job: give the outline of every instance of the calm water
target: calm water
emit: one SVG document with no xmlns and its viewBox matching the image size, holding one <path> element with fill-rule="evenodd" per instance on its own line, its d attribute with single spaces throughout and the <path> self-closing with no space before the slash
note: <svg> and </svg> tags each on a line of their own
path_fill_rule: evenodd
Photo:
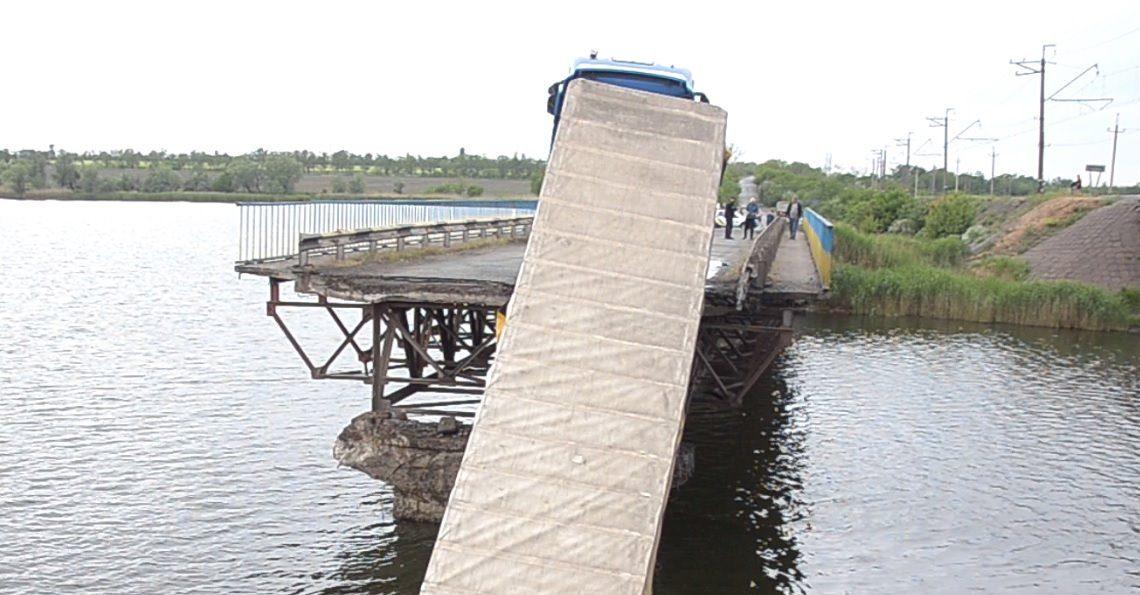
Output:
<svg viewBox="0 0 1140 595">
<path fill-rule="evenodd" d="M 368 404 L 360 384 L 312 381 L 264 311 L 265 282 L 232 274 L 237 209 L 227 205 L 36 203 L 0 201 L 0 242 L 6 261 L 0 291 L 0 593 L 414 593 L 430 552 L 435 527 L 392 522 L 389 490 L 361 474 L 334 466 L 330 447 L 339 430 Z M 877 328 L 867 320 L 807 319 L 798 340 L 743 413 L 690 420 L 699 473 L 669 506 L 656 586 L 659 593 L 1053 591 L 1127 592 L 1140 586 L 1140 338 L 1128 336 L 908 324 L 905 329 Z M 310 341 L 329 340 L 324 319 L 292 320 Z"/>
</svg>

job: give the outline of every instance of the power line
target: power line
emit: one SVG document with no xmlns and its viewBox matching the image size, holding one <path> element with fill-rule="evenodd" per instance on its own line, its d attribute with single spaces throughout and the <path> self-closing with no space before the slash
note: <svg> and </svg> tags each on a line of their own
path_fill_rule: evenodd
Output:
<svg viewBox="0 0 1140 595">
<path fill-rule="evenodd" d="M 1059 94 L 1091 71 L 1100 74 L 1096 63 L 1086 68 L 1047 97 L 1045 93 L 1046 51 L 1049 47 L 1055 47 L 1055 44 L 1044 44 L 1040 60 L 1023 60 L 1019 61 L 1009 60 L 1011 64 L 1023 69 L 1014 73 L 1018 76 L 1038 75 L 1040 79 L 1038 142 L 1038 192 L 1044 192 L 1044 170 L 1045 132 L 1045 103 L 1049 101 L 1081 103 L 1104 103 L 1100 109 L 1102 109 L 1112 102 L 1112 98 L 1057 98 Z"/>
</svg>

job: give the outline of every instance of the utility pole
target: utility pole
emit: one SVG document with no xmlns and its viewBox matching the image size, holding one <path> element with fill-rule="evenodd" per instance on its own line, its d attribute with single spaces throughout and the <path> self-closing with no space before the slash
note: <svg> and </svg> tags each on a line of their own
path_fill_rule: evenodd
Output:
<svg viewBox="0 0 1140 595">
<path fill-rule="evenodd" d="M 1038 155 L 1038 193 L 1044 192 L 1045 179 L 1043 166 L 1045 143 L 1045 101 L 1074 102 L 1080 103 L 1103 102 L 1102 109 L 1112 102 L 1112 98 L 1056 98 L 1062 91 L 1091 71 L 1099 73 L 1097 64 L 1091 65 L 1052 94 L 1047 97 L 1045 93 L 1046 49 L 1055 46 L 1054 44 L 1044 44 L 1040 60 L 1025 60 L 1017 61 L 1011 60 L 1010 64 L 1016 65 L 1023 70 L 1015 72 L 1015 76 L 1040 75 L 1039 94 L 1039 132 Z"/>
<path fill-rule="evenodd" d="M 1042 48 L 1041 58 L 1038 65 L 1029 60 L 1015 61 L 1011 60 L 1010 63 L 1024 69 L 1014 74 L 1017 76 L 1040 75 L 1039 111 L 1039 133 L 1038 156 L 1038 192 L 1044 192 L 1043 160 L 1045 143 L 1044 139 L 1045 115 L 1045 94 L 1046 48 L 1055 47 L 1055 44 L 1044 44 Z"/>
<path fill-rule="evenodd" d="M 911 139 L 912 133 L 908 132 L 905 139 L 895 139 L 896 143 L 896 146 L 906 146 L 906 155 L 905 166 L 909 171 L 910 165 L 911 143 Z"/>
<path fill-rule="evenodd" d="M 996 147 L 991 146 L 991 168 L 990 189 L 990 193 L 991 197 L 994 196 L 995 190 L 995 181 L 996 159 Z"/>
<path fill-rule="evenodd" d="M 1114 128 L 1108 131 L 1113 133 L 1113 145 L 1111 163 L 1109 188 L 1114 187 L 1114 175 L 1117 147 L 1117 139 L 1119 134 L 1127 131 L 1119 129 L 1119 113 L 1117 113 Z"/>
<path fill-rule="evenodd" d="M 956 159 L 955 182 L 955 186 L 954 188 L 956 194 L 959 191 L 960 165 L 960 156 L 957 156 Z"/>
<path fill-rule="evenodd" d="M 948 170 L 948 146 L 949 142 L 948 129 L 948 115 L 955 108 L 946 108 L 943 117 L 929 117 L 927 118 L 930 123 L 930 127 L 942 127 L 944 130 L 943 167 L 942 169 L 943 183 L 938 186 L 945 187 L 944 178 Z"/>
</svg>

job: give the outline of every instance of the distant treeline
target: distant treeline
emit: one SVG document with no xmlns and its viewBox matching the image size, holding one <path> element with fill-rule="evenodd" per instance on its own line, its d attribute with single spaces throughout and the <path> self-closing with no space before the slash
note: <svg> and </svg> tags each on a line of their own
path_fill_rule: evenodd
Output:
<svg viewBox="0 0 1140 595">
<path fill-rule="evenodd" d="M 970 194 L 988 194 L 990 190 L 990 179 L 979 173 L 962 173 L 958 175 L 938 168 L 929 170 L 918 166 L 898 166 L 885 177 L 842 172 L 829 172 L 804 163 L 771 160 L 761 163 L 730 163 L 721 187 L 721 200 L 727 200 L 736 196 L 740 179 L 748 175 L 755 175 L 762 202 L 774 202 L 795 196 L 810 202 L 830 200 L 846 190 L 857 189 L 896 189 L 914 193 L 917 184 L 917 194 L 928 195 L 955 192 Z M 1034 177 L 1002 173 L 994 178 L 994 194 L 1021 196 L 1037 193 L 1038 183 Z M 1072 179 L 1056 178 L 1046 183 L 1046 190 L 1067 190 Z"/>
<path fill-rule="evenodd" d="M 332 153 L 317 153 L 305 150 L 286 152 L 268 152 L 261 149 L 242 155 L 213 152 L 168 153 L 164 151 L 137 152 L 131 149 L 112 151 L 73 153 L 55 150 L 54 146 L 47 151 L 0 149 L 0 163 L 9 163 L 18 159 L 52 162 L 62 157 L 107 169 L 136 169 L 166 165 L 176 171 L 198 167 L 210 170 L 223 170 L 235 159 L 245 159 L 261 164 L 274 155 L 286 155 L 295 159 L 306 173 L 329 173 L 361 171 L 370 175 L 507 179 L 529 179 L 546 162 L 521 155 L 490 157 L 468 154 L 461 148 L 456 156 L 427 157 L 408 154 L 396 157 L 369 153 L 361 155 L 342 150 Z"/>
<path fill-rule="evenodd" d="M 260 149 L 243 155 L 197 152 L 175 154 L 158 151 L 143 153 L 132 150 L 74 153 L 53 148 L 46 151 L 0 149 L 0 182 L 10 191 L 21 196 L 28 190 L 59 188 L 85 194 L 140 191 L 153 193 L 185 191 L 291 194 L 304 174 L 350 174 L 350 178 L 334 182 L 333 192 L 362 191 L 362 175 L 474 179 L 531 180 L 541 178 L 544 161 L 517 155 L 492 158 L 467 154 L 462 148 L 456 156 L 428 157 L 408 155 L 393 158 L 386 155 L 358 154 L 342 151 L 330 154 L 307 151 L 269 152 Z M 478 185 L 464 185 L 459 193 L 475 197 L 483 191 Z M 145 170 L 145 175 L 138 177 L 111 170 Z M 450 193 L 453 188 L 440 186 L 440 192 Z M 404 184 L 397 184 L 394 190 L 398 194 Z"/>
</svg>

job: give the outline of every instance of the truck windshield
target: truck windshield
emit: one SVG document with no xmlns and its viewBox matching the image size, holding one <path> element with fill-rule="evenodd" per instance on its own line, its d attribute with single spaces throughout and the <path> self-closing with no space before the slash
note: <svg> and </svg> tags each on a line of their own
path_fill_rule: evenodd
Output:
<svg viewBox="0 0 1140 595">
<path fill-rule="evenodd" d="M 605 71 L 580 71 L 579 77 L 622 87 L 676 97 L 692 99 L 693 94 L 682 81 L 668 78 L 642 74 Z"/>
</svg>

